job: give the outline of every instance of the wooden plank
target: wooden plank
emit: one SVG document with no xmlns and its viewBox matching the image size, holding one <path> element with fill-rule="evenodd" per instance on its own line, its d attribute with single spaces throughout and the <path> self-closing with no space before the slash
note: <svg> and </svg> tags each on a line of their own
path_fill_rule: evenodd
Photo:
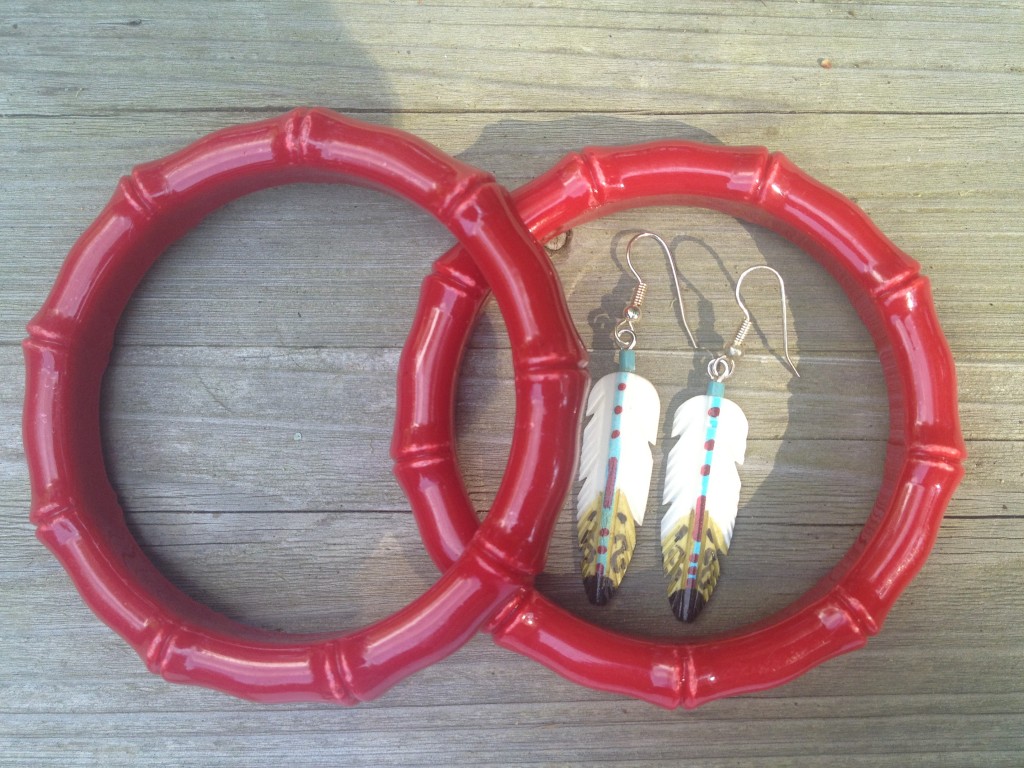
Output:
<svg viewBox="0 0 1024 768">
<path fill-rule="evenodd" d="M 206 14 L 201 3 L 134 2 L 126 8 L 65 2 L 27 3 L 4 12 L 4 75 L 10 80 L 1 107 L 5 114 L 55 115 L 261 107 L 311 101 L 351 109 L 445 112 L 541 109 L 580 113 L 611 105 L 624 111 L 657 112 L 912 112 L 1003 113 L 1021 110 L 1019 45 L 1024 16 L 1016 3 L 880 3 L 720 2 L 711 10 L 661 0 L 641 7 L 613 2 L 576 4 L 507 2 L 462 4 L 395 3 L 384 13 L 372 2 L 307 2 L 299 13 L 291 1 L 228 5 Z"/>
<path fill-rule="evenodd" d="M 118 350 L 108 374 L 104 402 L 105 445 L 110 472 L 126 508 L 139 511 L 404 511 L 408 505 L 390 474 L 389 446 L 394 414 L 396 351 L 203 347 L 127 347 Z M 769 516 L 785 516 L 792 508 L 825 510 L 843 522 L 862 520 L 879 484 L 889 420 L 878 360 L 804 357 L 802 379 L 793 383 L 775 360 L 762 355 L 744 361 L 745 371 L 730 390 L 749 414 L 751 439 L 743 473 L 745 492 L 751 498 L 765 487 L 758 502 Z M 962 415 L 969 444 L 968 473 L 958 497 L 957 514 L 974 516 L 1021 514 L 1024 482 L 1019 473 L 1006 473 L 1024 436 L 1024 404 L 1011 363 L 970 362 L 960 365 Z M 511 363 L 506 352 L 474 350 L 466 356 L 458 403 L 459 457 L 473 501 L 481 510 L 490 504 L 507 455 L 514 409 Z M 0 348 L 0 409 L 10 417 L 1 425 L 0 502 L 27 507 L 27 480 L 20 443 L 21 357 L 17 348 Z M 693 364 L 686 354 L 651 352 L 641 359 L 663 399 L 663 422 L 655 452 L 654 486 L 661 484 L 672 412 L 686 396 L 701 389 L 699 377 L 683 375 Z M 595 354 L 593 373 L 599 377 L 610 365 L 610 354 Z M 834 487 L 845 489 L 838 502 L 831 497 Z"/>
<path fill-rule="evenodd" d="M 678 729 L 680 715 L 604 694 L 586 692 L 478 638 L 456 656 L 406 682 L 378 702 L 349 712 L 310 706 L 275 707 L 250 705 L 211 692 L 169 685 L 146 673 L 139 659 L 81 605 L 55 563 L 36 545 L 15 548 L 12 568 L 0 582 L 4 603 L 18 605 L 4 635 L 22 639 L 3 648 L 10 673 L 2 677 L 4 759 L 31 757 L 36 765 L 58 764 L 61 743 L 82 761 L 130 762 L 166 743 L 170 749 L 201 749 L 209 765 L 240 765 L 253 751 L 291 750 L 294 760 L 344 753 L 346 760 L 411 765 L 451 751 L 456 764 L 543 764 L 581 760 L 593 749 L 599 762 L 612 759 L 622 747 L 592 723 L 614 721 L 629 737 L 632 757 L 662 764 L 677 746 L 663 731 Z M 1008 690 L 1002 681 L 1020 678 L 1022 628 L 1003 623 L 1021 589 L 1023 524 L 949 520 L 941 531 L 939 545 L 919 579 L 896 608 L 884 631 L 859 653 L 835 660 L 780 690 L 718 703 L 685 716 L 688 726 L 708 736 L 695 753 L 723 766 L 722 744 L 729 743 L 730 760 L 773 759 L 807 765 L 841 751 L 873 756 L 877 764 L 923 765 L 984 758 L 995 764 L 1018 749 L 1024 692 Z M 255 526 L 250 515 L 163 515 L 133 516 L 133 522 L 151 554 L 189 590 L 238 617 L 264 625 L 301 629 L 340 628 L 387 612 L 402 602 L 401 594 L 430 581 L 408 521 L 365 519 L 356 538 L 344 526 L 354 515 L 263 515 Z M 574 574 L 548 574 L 542 589 L 571 608 L 610 627 L 680 636 L 686 630 L 667 617 L 664 602 L 652 589 L 603 613 L 585 605 Z M 962 543 L 975 537 L 991 543 L 986 552 L 992 569 L 980 594 L 945 589 L 976 566 L 976 552 Z M 760 593 L 765 614 L 780 596 L 764 581 L 745 583 L 714 617 L 739 615 L 757 602 L 749 592 Z M 0 527 L 0 541 L 7 552 L 26 526 L 22 523 Z M 371 557 L 359 540 L 376 526 L 387 532 Z M 329 546 L 330 554 L 311 558 L 310 540 Z M 728 581 L 746 578 L 730 554 Z M 809 558 L 828 555 L 812 542 L 803 553 Z M 778 550 L 790 564 L 797 548 Z M 948 619 L 970 614 L 970 624 Z"/>
<path fill-rule="evenodd" d="M 339 354 L 320 350 L 303 350 L 283 356 L 264 350 L 196 349 L 131 348 L 125 365 L 117 363 L 108 383 L 107 443 L 116 481 L 130 508 L 152 509 L 200 508 L 405 509 L 406 503 L 387 473 L 398 353 L 349 350 Z M 807 367 L 808 396 L 786 395 L 784 377 L 756 374 L 777 365 L 774 360 L 748 361 L 752 386 L 735 386 L 733 395 L 746 405 L 753 427 L 747 472 L 753 489 L 772 467 L 774 457 L 784 446 L 782 463 L 806 477 L 821 471 L 821 440 L 847 453 L 837 477 L 871 488 L 879 474 L 887 418 L 877 361 Z M 491 354 L 469 358 L 460 406 L 461 456 L 474 497 L 483 502 L 496 487 L 507 452 L 513 412 L 512 374 L 507 358 L 499 368 Z M 670 415 L 686 396 L 706 386 L 697 381 L 689 393 L 676 384 L 690 363 L 674 354 L 646 357 L 652 381 L 661 388 L 664 401 L 662 436 L 668 437 Z M 859 392 L 846 388 L 843 397 L 830 397 L 847 378 L 866 381 Z M 791 418 L 803 426 L 787 429 L 787 399 L 802 406 Z M 833 414 L 828 421 L 813 418 L 824 402 Z M 659 478 L 663 470 L 663 446 L 655 454 Z M 758 381 L 773 382 L 773 392 L 757 388 Z M 267 467 L 275 467 L 276 482 L 267 478 Z M 158 393 L 145 382 L 162 381 Z M 147 496 L 135 496 L 134 488 L 144 488 Z"/>
<path fill-rule="evenodd" d="M 411 515 L 396 513 L 295 513 L 130 514 L 131 525 L 151 558 L 186 592 L 233 617 L 278 630 L 306 631 L 351 630 L 388 616 L 431 585 L 438 574 L 424 552 Z M 859 528 L 805 515 L 801 520 L 770 522 L 753 513 L 741 518 L 720 586 L 700 628 L 681 627 L 668 610 L 656 527 L 641 530 L 628 584 L 607 611 L 587 604 L 580 582 L 572 516 L 563 514 L 549 551 L 549 564 L 540 585 L 556 602 L 605 627 L 628 628 L 646 635 L 681 635 L 721 631 L 741 626 L 780 609 L 815 584 L 854 541 Z M 775 560 L 782 572 L 769 589 L 764 578 L 764 552 L 778 550 L 784 543 L 787 554 Z"/>
<path fill-rule="evenodd" d="M 650 118 L 606 116 L 561 117 L 526 115 L 405 115 L 399 124 L 498 174 L 510 186 L 521 184 L 572 148 L 588 143 L 621 143 L 670 136 L 733 143 L 766 143 L 785 148 L 806 170 L 858 200 L 887 234 L 922 262 L 956 353 L 1002 355 L 1015 343 L 1012 319 L 1020 310 L 1016 257 L 1022 239 L 1018 213 L 1024 182 L 1004 158 L 1024 152 L 1024 121 L 1019 117 L 965 118 L 951 129 L 946 118 L 915 116 L 885 118 L 811 115 Z M 159 261 L 136 295 L 122 324 L 121 344 L 200 344 L 250 346 L 402 346 L 428 262 L 449 247 L 452 238 L 427 216 L 381 194 L 347 188 L 302 187 L 259 193 L 216 213 Z M 735 328 L 730 283 L 745 265 L 767 262 L 784 271 L 791 296 L 795 347 L 804 352 L 868 352 L 872 344 L 835 283 L 803 253 L 777 236 L 718 214 L 669 208 L 619 214 L 582 227 L 569 253 L 556 260 L 577 324 L 590 346 L 608 345 L 607 317 L 618 315 L 630 289 L 621 266 L 625 233 L 642 227 L 660 232 L 676 246 L 682 272 L 697 293 L 698 338 L 709 347 Z M 18 321 L 0 327 L 0 343 L 18 342 L 24 322 L 39 307 L 68 248 L 101 208 L 119 176 L 133 163 L 171 152 L 209 129 L 252 118 L 236 112 L 210 116 L 136 116 L 128 120 L 91 118 L 66 122 L 6 121 L 0 147 L 11 159 L 15 189 L 0 204 L 12 247 L 0 255 L 0 271 L 7 275 L 7 312 Z M 642 254 L 652 281 L 652 306 L 644 325 L 648 348 L 679 348 L 679 330 L 667 306 L 667 275 L 653 254 Z M 475 345 L 505 348 L 507 341 L 492 308 Z M 984 254 L 985 269 L 962 269 L 967 254 Z M 820 142 L 821 135 L 859 137 L 860 144 Z M 889 185 L 892 167 L 900 168 L 900 185 Z M 777 320 L 772 314 L 763 321 L 775 332 Z M 775 311 L 769 293 L 763 312 Z M 387 285 L 388 301 L 381 301 L 380 286 Z"/>
<path fill-rule="evenodd" d="M 77 3 L 25 0 L 0 6 L 0 148 L 5 161 L 5 194 L 0 197 L 0 683 L 0 766 L 241 765 L 677 765 L 686 758 L 703 766 L 1019 766 L 1024 756 L 1024 631 L 1018 599 L 1024 588 L 1024 404 L 1019 337 L 1024 94 L 1020 56 L 1024 8 L 1007 0 L 903 0 L 899 3 L 726 0 L 701 7 L 662 0 L 639 7 L 616 0 L 481 3 L 296 1 Z M 958 365 L 968 469 L 926 565 L 867 648 L 828 663 L 786 686 L 681 714 L 577 687 L 482 638 L 369 705 L 346 711 L 323 705 L 260 706 L 160 680 L 85 607 L 58 564 L 33 537 L 20 429 L 23 372 L 18 344 L 69 248 L 131 165 L 167 154 L 212 130 L 314 102 L 412 131 L 515 187 L 579 146 L 674 138 L 781 148 L 805 170 L 856 200 L 897 244 L 923 263 Z M 161 259 L 128 309 L 105 386 L 103 425 L 108 464 L 134 530 L 150 557 L 186 591 L 241 620 L 288 630 L 351 628 L 397 609 L 436 578 L 388 465 L 395 368 L 427 264 L 452 242 L 442 227 L 399 201 L 361 190 L 303 187 L 254 195 L 217 213 Z M 716 347 L 736 326 L 730 281 L 748 264 L 768 262 L 783 271 L 791 294 L 794 341 L 803 378 L 794 382 L 768 349 L 779 346 L 776 298 L 769 284 L 751 283 L 748 295 L 763 331 L 729 389 L 752 417 L 741 517 L 717 595 L 696 627 L 676 624 L 666 607 L 654 527 L 644 527 L 623 593 L 604 611 L 584 603 L 568 499 L 538 584 L 552 599 L 589 620 L 622 631 L 687 638 L 736 628 L 778 610 L 820 578 L 853 542 L 872 504 L 884 459 L 887 405 L 873 345 L 839 290 L 820 268 L 781 239 L 714 213 L 658 209 L 617 215 L 579 229 L 572 249 L 554 261 L 598 376 L 613 365 L 609 331 L 631 289 L 621 270 L 625 236 L 639 228 L 656 229 L 673 242 L 689 287 L 686 306 L 703 345 Z M 498 312 L 490 306 L 473 337 L 459 392 L 459 455 L 475 507 L 489 507 L 507 452 L 513 411 L 508 344 Z M 662 395 L 665 412 L 653 483 L 661 482 L 668 411 L 704 383 L 673 316 L 664 266 L 653 252 L 639 255 L 653 286 L 641 331 L 640 362 Z"/>
<path fill-rule="evenodd" d="M 129 518 L 147 553 L 188 592 L 240 620 L 286 631 L 345 631 L 389 614 L 432 583 L 437 575 L 418 543 L 414 526 L 407 515 L 282 513 L 269 515 L 152 513 Z M 699 626 L 683 626 L 669 616 L 654 551 L 639 551 L 621 597 L 604 609 L 587 604 L 580 587 L 569 525 L 559 526 L 539 588 L 556 601 L 596 624 L 651 636 L 686 638 L 737 627 L 770 615 L 809 586 L 841 557 L 840 537 L 852 543 L 853 529 L 832 537 L 828 525 L 802 524 L 811 531 L 791 545 L 777 548 L 786 526 L 749 519 L 745 535 L 725 561 L 721 585 Z M 868 645 L 884 644 L 887 653 L 910 653 L 912 649 L 896 650 L 909 638 L 939 652 L 965 642 L 964 653 L 975 657 L 1006 640 L 1023 637 L 1020 625 L 1000 626 L 1022 585 L 1022 519 L 968 520 L 952 518 L 943 524 L 934 553 L 916 583 L 898 604 L 884 631 Z M 99 624 L 80 603 L 62 571 L 37 542 L 12 551 L 12 567 L 0 583 L 8 604 L 38 604 L 50 607 L 12 612 L 10 630 L 32 634 L 64 628 L 102 646 L 121 647 L 108 630 L 92 631 Z M 941 585 L 964 578 L 978 561 L 974 540 L 983 541 L 991 566 L 987 581 L 978 593 L 944 591 Z M 5 508 L 3 542 L 6 549 L 19 542 L 29 526 Z M 772 547 L 781 561 L 771 580 L 764 579 L 764 546 Z M 958 683 L 938 677 L 930 682 L 936 693 L 946 689 L 975 690 L 969 679 Z M 501 701 L 501 693 L 487 689 L 463 692 L 468 701 Z M 851 683 L 853 695 L 864 695 L 884 681 L 867 679 Z M 490 647 L 479 647 L 464 654 L 475 663 L 492 654 Z M 80 670 L 85 675 L 106 676 L 103 666 Z M 948 623 L 943 617 L 969 615 L 972 621 Z M 17 652 L 20 659 L 38 651 L 30 645 Z M 75 649 L 55 650 L 56 658 Z M 871 664 L 885 663 L 881 654 Z"/>
</svg>

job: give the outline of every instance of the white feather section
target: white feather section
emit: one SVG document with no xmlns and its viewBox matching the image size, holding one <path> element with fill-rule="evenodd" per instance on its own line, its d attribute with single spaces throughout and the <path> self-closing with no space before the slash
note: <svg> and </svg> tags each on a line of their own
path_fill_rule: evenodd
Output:
<svg viewBox="0 0 1024 768">
<path fill-rule="evenodd" d="M 673 422 L 672 437 L 678 437 L 669 454 L 662 504 L 672 505 L 662 519 L 661 534 L 663 538 L 673 531 L 681 519 L 689 516 L 702 492 L 704 478 L 701 471 L 707 456 L 706 444 L 709 421 L 708 412 L 712 405 L 712 399 L 708 394 L 687 399 L 676 411 Z M 737 466 L 743 464 L 749 424 L 740 407 L 730 400 L 722 398 L 718 407 L 720 408 L 706 496 L 706 510 L 722 532 L 726 549 L 729 545 L 737 514 L 741 484 Z"/>
<path fill-rule="evenodd" d="M 653 459 L 650 446 L 656 442 L 660 416 L 660 399 L 656 390 L 649 381 L 634 373 L 613 373 L 605 376 L 595 383 L 589 395 L 587 413 L 589 420 L 585 427 L 580 462 L 579 478 L 584 482 L 578 497 L 577 520 L 590 507 L 597 496 L 605 491 L 615 405 L 618 386 L 623 376 L 626 389 L 622 391 L 622 412 L 620 416 L 619 459 L 615 485 L 625 495 L 637 526 L 642 524 L 648 500 L 653 464 Z"/>
</svg>

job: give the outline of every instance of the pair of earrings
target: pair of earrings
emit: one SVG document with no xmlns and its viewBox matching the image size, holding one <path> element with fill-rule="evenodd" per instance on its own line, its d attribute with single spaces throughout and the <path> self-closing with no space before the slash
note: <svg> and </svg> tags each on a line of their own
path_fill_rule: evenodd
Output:
<svg viewBox="0 0 1024 768">
<path fill-rule="evenodd" d="M 605 605 L 621 583 L 635 548 L 637 526 L 642 525 L 648 501 L 653 465 L 651 446 L 656 443 L 661 413 L 660 399 L 653 384 L 635 372 L 636 327 L 648 288 L 632 264 L 631 252 L 635 242 L 649 237 L 659 244 L 670 265 L 683 328 L 693 349 L 700 350 L 687 324 L 675 260 L 664 239 L 648 231 L 634 236 L 626 246 L 626 263 L 638 283 L 613 333 L 618 351 L 619 370 L 598 380 L 589 394 L 579 474 L 582 485 L 577 504 L 577 524 L 585 591 L 591 603 Z M 661 521 L 661 545 L 670 603 L 677 619 L 692 622 L 708 601 L 720 575 L 720 558 L 728 551 L 739 503 L 740 481 L 737 466 L 744 461 L 748 422 L 739 406 L 724 397 L 724 382 L 734 373 L 753 320 L 741 296 L 742 281 L 753 271 L 765 269 L 777 277 L 781 294 L 785 361 L 795 376 L 800 376 L 789 355 L 785 286 L 780 273 L 765 264 L 747 268 L 738 278 L 734 295 L 744 318 L 730 344 L 707 364 L 709 383 L 706 393 L 686 400 L 673 415 L 672 437 L 677 439 L 669 453 L 662 502 L 669 507 Z"/>
</svg>

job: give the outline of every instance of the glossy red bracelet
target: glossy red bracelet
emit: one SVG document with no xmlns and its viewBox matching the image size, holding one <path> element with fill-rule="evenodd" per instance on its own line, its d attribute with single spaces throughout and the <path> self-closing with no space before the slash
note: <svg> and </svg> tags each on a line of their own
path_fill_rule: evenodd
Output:
<svg viewBox="0 0 1024 768">
<path fill-rule="evenodd" d="M 961 477 L 964 448 L 959 426 L 954 365 L 933 308 L 929 286 L 916 263 L 894 246 L 852 202 L 802 173 L 784 157 L 761 148 L 726 148 L 672 141 L 612 149 L 592 148 L 570 156 L 513 194 L 522 219 L 541 242 L 599 215 L 634 207 L 675 204 L 713 208 L 774 230 L 811 253 L 839 281 L 875 340 L 888 386 L 891 428 L 885 475 L 875 507 L 855 545 L 820 583 L 779 614 L 730 634 L 689 642 L 661 642 L 634 638 L 597 628 L 551 603 L 534 589 L 489 626 L 498 644 L 532 658 L 572 681 L 597 689 L 623 693 L 667 707 L 695 707 L 717 698 L 779 686 L 834 656 L 859 648 L 877 631 L 896 598 L 922 566 L 934 542 L 946 504 Z M 434 273 L 425 280 L 419 310 L 400 363 L 398 409 L 392 450 L 398 476 L 409 497 L 430 555 L 442 570 L 449 568 L 471 541 L 478 523 L 460 476 L 453 450 L 453 409 L 457 370 L 477 313 L 488 293 L 486 278 L 457 247 L 436 262 Z"/>
<path fill-rule="evenodd" d="M 516 216 L 508 194 L 487 175 L 402 132 L 363 124 L 317 108 L 218 132 L 165 159 L 140 166 L 121 182 L 109 204 L 72 248 L 48 299 L 31 323 L 24 346 L 27 370 L 24 437 L 32 484 L 32 516 L 39 538 L 55 553 L 94 612 L 128 641 L 152 670 L 171 681 L 198 684 L 259 701 L 328 700 L 346 704 L 375 697 L 406 676 L 453 652 L 500 610 L 519 599 L 542 565 L 550 532 L 571 483 L 586 376 L 583 351 L 550 262 Z M 426 209 L 451 230 L 480 269 L 471 285 L 446 284 L 448 295 L 474 301 L 480 277 L 486 276 L 503 311 L 515 354 L 517 413 L 509 467 L 485 526 L 459 559 L 430 590 L 394 616 L 343 636 L 278 634 L 241 625 L 188 598 L 157 571 L 132 537 L 105 470 L 100 439 L 100 387 L 119 318 L 140 279 L 162 251 L 214 209 L 241 195 L 284 183 L 341 181 L 387 190 Z M 420 442 L 419 450 L 430 454 L 436 446 Z"/>
</svg>

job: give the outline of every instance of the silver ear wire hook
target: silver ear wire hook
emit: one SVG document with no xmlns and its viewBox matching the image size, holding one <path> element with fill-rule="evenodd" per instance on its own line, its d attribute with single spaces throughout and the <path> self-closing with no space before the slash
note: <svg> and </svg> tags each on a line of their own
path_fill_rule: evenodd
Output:
<svg viewBox="0 0 1024 768">
<path fill-rule="evenodd" d="M 763 269 L 772 273 L 778 280 L 780 289 L 784 345 L 784 358 L 787 365 L 796 377 L 801 377 L 789 354 L 787 304 L 784 280 L 778 271 L 767 265 L 755 265 L 745 270 L 737 280 L 735 295 L 738 306 L 744 314 L 744 318 L 733 339 L 723 354 L 712 360 L 708 367 L 709 376 L 717 381 L 722 381 L 732 375 L 737 361 L 743 354 L 742 345 L 752 326 L 751 313 L 743 301 L 741 293 L 742 284 L 747 275 L 756 270 Z"/>
<path fill-rule="evenodd" d="M 652 232 L 641 232 L 630 239 L 626 247 L 626 262 L 637 283 L 631 300 L 624 310 L 622 320 L 616 325 L 614 335 L 621 349 L 633 349 L 636 343 L 636 333 L 633 323 L 641 318 L 641 308 L 648 289 L 648 284 L 644 282 L 632 263 L 631 254 L 633 245 L 639 240 L 650 237 L 659 244 L 670 265 L 674 287 L 679 304 L 680 316 L 684 330 L 692 347 L 698 349 L 697 344 L 685 318 L 685 313 L 675 260 L 670 248 L 661 237 Z"/>
</svg>

